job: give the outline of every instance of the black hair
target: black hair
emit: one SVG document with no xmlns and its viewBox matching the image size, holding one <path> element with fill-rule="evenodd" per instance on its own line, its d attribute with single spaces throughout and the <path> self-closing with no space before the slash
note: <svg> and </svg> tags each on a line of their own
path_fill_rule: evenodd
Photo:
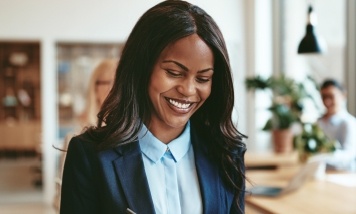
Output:
<svg viewBox="0 0 356 214">
<path fill-rule="evenodd" d="M 333 86 L 339 89 L 340 91 L 345 92 L 345 89 L 341 83 L 334 79 L 330 79 L 332 78 L 324 80 L 320 87 L 320 89 L 324 89 L 330 86 Z"/>
</svg>

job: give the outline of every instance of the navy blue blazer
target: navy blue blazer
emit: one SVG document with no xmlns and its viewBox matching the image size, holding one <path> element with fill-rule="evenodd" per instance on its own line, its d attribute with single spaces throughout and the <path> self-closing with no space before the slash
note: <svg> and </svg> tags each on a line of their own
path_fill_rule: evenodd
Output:
<svg viewBox="0 0 356 214">
<path fill-rule="evenodd" d="M 63 214 L 95 214 L 99 213 L 110 214 L 127 213 L 127 207 L 138 214 L 150 214 L 155 212 L 144 168 L 140 147 L 138 141 L 115 148 L 99 152 L 96 151 L 94 143 L 86 142 L 85 135 L 72 138 L 68 150 L 64 167 L 62 183 L 60 213 Z M 236 195 L 224 185 L 218 165 L 212 160 L 204 146 L 204 141 L 195 134 L 191 132 L 193 146 L 194 150 L 196 167 L 203 201 L 203 214 L 217 214 L 240 213 L 244 213 L 244 191 Z M 239 210 L 236 205 L 234 197 L 238 197 L 240 207 L 243 211 Z M 245 149 L 242 148 L 239 154 L 243 160 Z M 245 190 L 245 184 L 243 180 L 239 186 Z"/>
</svg>

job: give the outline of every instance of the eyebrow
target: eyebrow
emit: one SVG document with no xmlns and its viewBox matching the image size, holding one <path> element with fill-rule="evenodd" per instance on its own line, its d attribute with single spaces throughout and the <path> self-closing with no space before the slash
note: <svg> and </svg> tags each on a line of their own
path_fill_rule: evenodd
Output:
<svg viewBox="0 0 356 214">
<path fill-rule="evenodd" d="M 173 63 L 175 64 L 185 71 L 189 71 L 189 69 L 187 67 L 180 63 L 176 61 L 172 60 L 164 60 L 163 63 Z M 208 69 L 199 70 L 198 73 L 202 73 L 206 72 L 210 70 L 214 71 L 214 69 L 212 68 L 206 68 Z"/>
</svg>

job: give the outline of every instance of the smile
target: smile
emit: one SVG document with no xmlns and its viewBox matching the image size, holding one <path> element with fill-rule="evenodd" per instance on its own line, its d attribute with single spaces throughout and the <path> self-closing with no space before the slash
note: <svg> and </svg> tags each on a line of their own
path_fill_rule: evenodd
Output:
<svg viewBox="0 0 356 214">
<path fill-rule="evenodd" d="M 187 109 L 194 103 L 190 103 L 184 102 L 186 103 L 179 102 L 175 100 L 167 98 L 167 99 L 169 102 L 171 104 L 177 108 L 182 109 Z"/>
</svg>

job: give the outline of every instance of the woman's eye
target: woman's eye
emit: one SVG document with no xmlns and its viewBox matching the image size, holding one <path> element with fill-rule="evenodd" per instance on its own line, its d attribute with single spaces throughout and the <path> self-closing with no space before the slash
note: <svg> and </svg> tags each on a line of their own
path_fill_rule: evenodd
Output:
<svg viewBox="0 0 356 214">
<path fill-rule="evenodd" d="M 170 76 L 175 77 L 179 77 L 183 75 L 179 72 L 170 70 L 166 70 L 166 71 Z"/>
<path fill-rule="evenodd" d="M 197 82 L 198 82 L 202 83 L 209 82 L 211 78 L 209 77 L 199 77 L 198 79 L 197 77 Z"/>
</svg>

